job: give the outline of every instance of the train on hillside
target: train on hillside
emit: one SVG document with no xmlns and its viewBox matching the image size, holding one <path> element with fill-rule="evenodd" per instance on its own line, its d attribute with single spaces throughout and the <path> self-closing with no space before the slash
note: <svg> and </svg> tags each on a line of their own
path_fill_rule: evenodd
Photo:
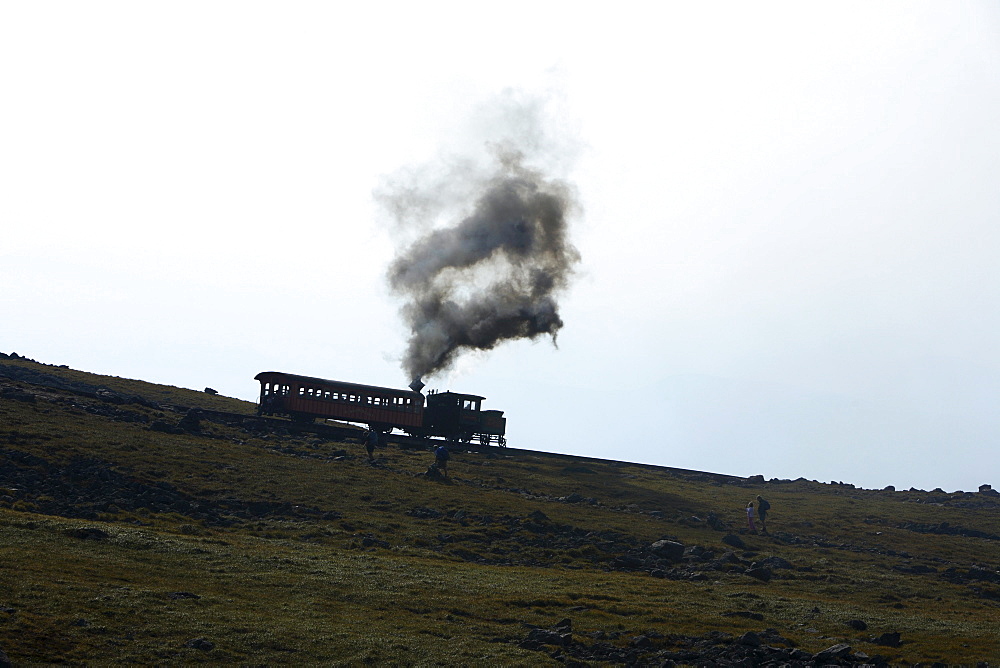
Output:
<svg viewBox="0 0 1000 668">
<path fill-rule="evenodd" d="M 426 396 L 419 391 L 422 385 L 409 390 L 404 390 L 322 379 L 279 372 L 267 371 L 254 376 L 261 386 L 257 414 L 284 416 L 297 421 L 312 421 L 318 418 L 364 424 L 370 429 L 386 434 L 398 429 L 412 436 L 443 439 L 465 443 L 475 440 L 484 445 L 506 446 L 506 419 L 500 410 L 482 410 L 483 396 L 450 392 L 429 392 Z"/>
</svg>

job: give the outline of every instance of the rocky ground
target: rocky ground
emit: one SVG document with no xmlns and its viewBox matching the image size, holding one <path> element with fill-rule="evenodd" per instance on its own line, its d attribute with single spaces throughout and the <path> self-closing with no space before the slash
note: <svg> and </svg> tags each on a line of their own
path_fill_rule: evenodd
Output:
<svg viewBox="0 0 1000 668">
<path fill-rule="evenodd" d="M 488 565 L 547 567 L 532 551 L 520 552 L 509 545 L 557 550 L 592 548 L 594 569 L 641 574 L 657 579 L 700 581 L 728 574 L 764 583 L 788 578 L 811 579 L 813 569 L 781 557 L 757 555 L 744 541 L 745 533 L 710 513 L 685 520 L 705 527 L 712 539 L 696 545 L 668 535 L 652 543 L 615 531 L 594 531 L 557 522 L 539 510 L 523 516 L 486 514 L 415 506 L 405 512 L 409 517 L 436 522 L 432 543 L 467 561 Z M 15 508 L 28 504 L 36 513 L 88 520 L 120 515 L 132 517 L 153 513 L 175 513 L 207 526 L 224 526 L 264 518 L 286 518 L 306 521 L 338 519 L 339 514 L 304 505 L 191 495 L 168 482 L 150 482 L 99 458 L 78 458 L 59 464 L 19 448 L 42 437 L 10 429 L 0 444 L 0 507 Z M 598 632 L 585 636 L 573 632 L 571 619 L 566 618 L 550 628 L 526 628 L 523 638 L 497 638 L 573 666 L 602 662 L 630 665 L 671 665 L 742 666 L 887 665 L 888 659 L 839 642 L 818 653 L 806 652 L 771 628 L 736 636 L 717 632 L 700 637 L 647 633 L 631 638 L 624 648 L 612 633 Z M 0 401 L 39 403 L 141 426 L 153 431 L 211 437 L 205 427 L 207 419 L 196 409 L 161 405 L 148 399 L 81 382 L 71 382 L 42 371 L 0 364 Z M 1000 572 L 990 567 L 927 559 L 889 550 L 880 556 L 908 558 L 907 565 L 895 566 L 914 577 L 939 578 L 965 587 L 972 596 L 1000 601 Z M 226 419 L 226 427 L 243 430 L 248 437 L 268 433 L 272 447 L 292 456 L 316 457 L 316 453 L 250 417 Z M 927 492 L 927 502 L 961 507 L 1000 508 L 1000 495 L 986 488 L 979 493 Z M 870 552 L 876 548 L 833 542 L 817 534 L 776 531 L 768 537 L 777 545 L 806 545 L 853 552 Z M 919 533 L 968 537 L 999 542 L 999 535 L 947 523 L 903 523 L 893 527 Z M 863 620 L 851 620 L 853 629 L 875 645 L 893 649 L 906 640 L 893 630 L 869 630 Z M 497 543 L 509 547 L 489 550 L 448 527 L 488 527 Z M 73 538 L 104 541 L 109 535 L 97 525 L 77 531 Z M 573 495 L 548 499 L 554 503 L 601 504 L 598 499 Z M 382 537 L 364 536 L 363 547 L 375 549 L 390 547 Z M 326 452 L 323 457 L 351 461 L 359 459 L 346 450 Z M 728 614 L 763 622 L 763 615 L 736 609 Z M 527 490 L 512 488 L 505 491 L 538 498 Z M 0 666 L 10 664 L 0 649 Z"/>
</svg>

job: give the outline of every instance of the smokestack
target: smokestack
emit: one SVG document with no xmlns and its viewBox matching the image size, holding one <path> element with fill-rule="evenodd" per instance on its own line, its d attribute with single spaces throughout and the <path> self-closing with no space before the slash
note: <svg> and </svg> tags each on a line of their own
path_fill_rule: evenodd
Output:
<svg viewBox="0 0 1000 668">
<path fill-rule="evenodd" d="M 413 391 L 419 393 L 425 386 L 425 385 L 420 378 L 416 378 L 409 384 L 409 388 Z"/>
</svg>

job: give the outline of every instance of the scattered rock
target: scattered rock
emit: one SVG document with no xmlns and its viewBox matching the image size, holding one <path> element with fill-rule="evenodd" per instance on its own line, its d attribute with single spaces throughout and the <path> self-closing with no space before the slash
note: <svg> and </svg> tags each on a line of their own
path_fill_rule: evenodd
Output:
<svg viewBox="0 0 1000 668">
<path fill-rule="evenodd" d="M 863 621 L 859 619 L 852 619 L 847 622 L 847 625 L 856 630 L 860 631 L 864 631 L 868 628 L 867 624 Z"/>
<path fill-rule="evenodd" d="M 757 567 L 767 568 L 772 570 L 783 569 L 792 569 L 794 564 L 780 557 L 774 556 L 770 556 L 756 563 Z"/>
<path fill-rule="evenodd" d="M 548 645 L 567 646 L 572 639 L 570 633 L 561 633 L 557 631 L 553 631 L 541 629 L 532 629 L 521 646 L 524 647 L 524 643 Z M 533 647 L 525 647 L 529 649 L 533 649 Z"/>
<path fill-rule="evenodd" d="M 183 434 L 185 430 L 164 420 L 155 420 L 149 425 L 149 430 L 163 433 L 174 434 Z"/>
<path fill-rule="evenodd" d="M 901 644 L 901 634 L 898 632 L 892 632 L 890 633 L 884 633 L 879 636 L 871 638 L 871 642 L 878 645 L 892 647 L 899 647 Z"/>
<path fill-rule="evenodd" d="M 852 647 L 845 643 L 839 643 L 819 652 L 813 656 L 813 660 L 819 663 L 840 659 L 852 653 Z"/>
<path fill-rule="evenodd" d="M 683 558 L 685 550 L 685 546 L 678 542 L 664 539 L 655 542 L 650 546 L 650 550 L 660 557 L 673 561 L 679 561 Z"/>
<path fill-rule="evenodd" d="M 12 400 L 27 403 L 36 403 L 36 398 L 34 394 L 15 388 L 4 388 L 0 393 L 0 398 Z"/>
<path fill-rule="evenodd" d="M 390 544 L 386 541 L 369 536 L 364 536 L 361 541 L 361 545 L 364 547 L 372 547 L 389 548 Z"/>
<path fill-rule="evenodd" d="M 215 648 L 215 644 L 204 638 L 196 638 L 188 641 L 185 645 L 186 647 L 208 652 Z"/>
<path fill-rule="evenodd" d="M 759 567 L 755 565 L 745 571 L 745 575 L 755 578 L 764 582 L 769 582 L 772 576 L 771 570 L 767 568 Z"/>
<path fill-rule="evenodd" d="M 728 534 L 722 538 L 722 543 L 729 545 L 738 549 L 747 549 L 745 544 L 740 537 L 734 534 Z"/>
<path fill-rule="evenodd" d="M 202 415 L 202 410 L 195 408 L 190 408 L 178 423 L 177 427 L 183 431 L 192 432 L 200 432 L 201 428 L 200 424 Z"/>
<path fill-rule="evenodd" d="M 406 512 L 408 515 L 423 519 L 436 519 L 442 517 L 443 513 L 435 509 L 423 507 L 416 507 Z"/>
</svg>

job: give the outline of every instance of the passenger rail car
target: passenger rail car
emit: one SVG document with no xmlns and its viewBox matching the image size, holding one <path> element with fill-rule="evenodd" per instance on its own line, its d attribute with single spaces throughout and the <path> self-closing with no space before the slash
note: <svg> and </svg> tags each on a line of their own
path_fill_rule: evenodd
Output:
<svg viewBox="0 0 1000 668">
<path fill-rule="evenodd" d="M 480 410 L 484 397 L 450 392 L 431 393 L 425 398 L 420 392 L 336 381 L 276 372 L 261 372 L 255 378 L 261 385 L 257 415 L 282 415 L 300 421 L 310 421 L 319 418 L 365 424 L 371 429 L 387 434 L 397 428 L 411 435 L 426 437 L 441 437 L 451 440 L 469 442 L 475 438 L 481 443 L 505 446 L 505 419 L 501 410 Z"/>
</svg>

